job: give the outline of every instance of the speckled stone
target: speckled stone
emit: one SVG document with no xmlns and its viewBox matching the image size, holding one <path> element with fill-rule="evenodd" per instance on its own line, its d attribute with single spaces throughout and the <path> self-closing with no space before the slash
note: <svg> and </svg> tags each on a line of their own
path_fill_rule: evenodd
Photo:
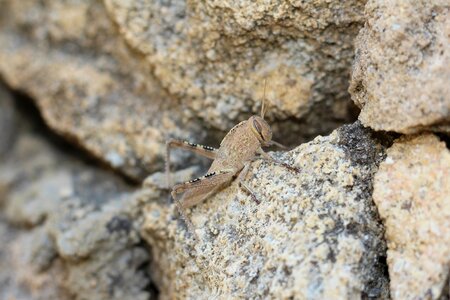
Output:
<svg viewBox="0 0 450 300">
<path fill-rule="evenodd" d="M 144 300 L 150 299 L 148 268 L 150 254 L 142 243 L 138 233 L 141 212 L 130 188 L 114 175 L 81 162 L 72 156 L 63 154 L 47 143 L 42 135 L 23 130 L 17 130 L 15 142 L 0 165 L 0 299 L 34 299 L 39 300 L 58 299 L 63 300 L 76 299 L 85 300 L 89 299 Z"/>
<path fill-rule="evenodd" d="M 363 8 L 365 1 L 357 0 L 338 2 L 317 0 L 306 3 L 286 1 L 254 2 L 228 1 L 118 1 L 108 0 L 66 1 L 2 0 L 0 16 L 0 74 L 8 85 L 29 95 L 38 106 L 45 120 L 52 129 L 86 149 L 92 154 L 136 181 L 142 181 L 148 174 L 163 169 L 164 142 L 171 137 L 189 139 L 198 143 L 209 142 L 214 147 L 230 128 L 253 113 L 259 112 L 266 78 L 267 82 L 267 97 L 271 104 L 268 114 L 280 141 L 295 146 L 320 134 L 327 134 L 339 126 L 355 118 L 347 89 L 353 50 L 353 40 L 363 23 Z M 176 164 L 181 165 L 189 155 L 178 154 L 173 156 Z"/>
<path fill-rule="evenodd" d="M 387 152 L 387 157 L 382 163 L 375 177 L 373 197 L 384 223 L 388 248 L 388 256 L 387 261 L 389 266 L 390 286 L 392 299 L 448 299 L 450 252 L 450 153 L 445 144 L 432 134 L 399 138 Z"/>
<path fill-rule="evenodd" d="M 357 123 L 337 130 L 327 137 L 319 137 L 287 153 L 271 153 L 279 159 L 301 169 L 299 174 L 281 166 L 261 161 L 253 163 L 246 181 L 254 190 L 261 203 L 256 205 L 249 195 L 239 189 L 237 182 L 192 209 L 189 214 L 200 240 L 195 241 L 178 218 L 174 206 L 166 207 L 148 198 L 145 209 L 145 220 L 142 233 L 149 244 L 153 245 L 152 277 L 160 290 L 162 299 L 209 299 L 213 297 L 226 298 L 279 299 L 357 299 L 369 297 L 384 299 L 388 297 L 383 230 L 371 197 L 372 177 L 383 154 L 383 147 L 372 137 L 372 133 Z"/>
<path fill-rule="evenodd" d="M 428 130 L 450 132 L 450 6 L 447 0 L 428 1 L 424 0 L 405 1 L 397 0 L 391 1 L 369 0 L 365 9 L 366 23 L 355 41 L 356 53 L 352 74 L 350 92 L 354 101 L 361 109 L 359 119 L 365 125 L 377 130 L 393 131 L 401 133 L 415 133 Z"/>
</svg>

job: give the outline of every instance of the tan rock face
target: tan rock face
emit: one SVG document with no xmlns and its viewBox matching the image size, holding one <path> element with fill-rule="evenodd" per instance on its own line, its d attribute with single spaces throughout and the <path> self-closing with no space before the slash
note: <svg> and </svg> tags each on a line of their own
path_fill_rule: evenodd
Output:
<svg viewBox="0 0 450 300">
<path fill-rule="evenodd" d="M 256 5 L 252 2 L 218 1 L 171 1 L 169 6 L 165 1 L 61 1 L 3 0 L 0 22 L 0 73 L 9 85 L 30 95 L 39 107 L 47 123 L 55 130 L 74 141 L 96 156 L 135 179 L 143 179 L 148 173 L 161 169 L 164 140 L 172 136 L 200 142 L 209 141 L 218 142 L 233 125 L 258 111 L 263 94 L 264 79 L 267 78 L 267 97 L 273 105 L 269 113 L 280 141 L 296 144 L 328 132 L 354 117 L 349 111 L 351 104 L 347 93 L 349 68 L 353 54 L 353 40 L 362 24 L 363 1 L 332 2 L 320 0 L 305 4 L 287 1 L 274 1 Z M 185 156 L 177 158 L 180 163 Z"/>
<path fill-rule="evenodd" d="M 164 91 L 152 76 L 147 65 L 142 63 L 140 56 L 130 50 L 116 32 L 114 23 L 110 21 L 102 3 L 96 1 L 78 2 L 44 1 L 39 4 L 34 1 L 25 0 L 20 2 L 14 1 L 3 3 L 0 36 L 0 73 L 9 85 L 31 96 L 38 106 L 47 123 L 56 131 L 86 149 L 95 156 L 135 179 L 141 179 L 151 171 L 161 168 L 163 164 L 161 156 L 166 138 L 170 135 L 189 139 L 191 134 L 195 134 L 196 139 L 203 139 L 205 135 L 196 122 L 190 121 L 180 115 L 181 110 L 174 98 Z"/>
<path fill-rule="evenodd" d="M 263 80 L 267 77 L 268 87 L 267 97 L 273 102 L 275 113 L 281 117 L 300 117 L 312 112 L 310 108 L 316 102 L 327 101 L 329 96 L 335 101 L 345 101 L 344 89 L 346 77 L 339 73 L 348 71 L 346 64 L 353 57 L 352 40 L 362 22 L 361 17 L 365 1 L 350 1 L 343 3 L 318 0 L 306 3 L 283 1 L 254 2 L 248 1 L 175 1 L 168 5 L 163 1 L 127 1 L 105 0 L 108 10 L 120 27 L 121 32 L 132 46 L 146 56 L 146 61 L 152 65 L 161 84 L 180 99 L 189 99 L 189 104 L 197 114 L 214 126 L 226 130 L 235 124 L 237 116 L 258 106 L 263 94 Z M 340 116 L 345 117 L 345 111 L 340 111 Z"/>
<path fill-rule="evenodd" d="M 386 1 L 370 0 L 366 7 L 366 23 L 356 39 L 356 55 L 353 68 L 350 92 L 354 101 L 362 110 L 359 118 L 363 124 L 377 130 L 395 131 L 402 133 L 415 133 L 423 130 L 450 131 L 450 52 L 448 48 L 450 41 L 450 6 L 448 1 Z"/>
<path fill-rule="evenodd" d="M 387 152 L 387 156 L 375 177 L 373 197 L 386 228 L 386 238 L 388 245 L 388 260 L 390 280 L 391 295 L 393 299 L 438 299 L 443 293 L 444 288 L 448 291 L 448 283 L 450 256 L 450 152 L 438 138 L 433 135 L 428 135 L 400 138 Z"/>
<path fill-rule="evenodd" d="M 174 206 L 168 207 L 149 200 L 145 210 L 145 221 L 142 234 L 153 247 L 153 278 L 159 287 L 162 299 L 205 299 L 214 296 L 221 298 L 284 299 L 292 297 L 296 299 L 356 299 L 367 297 L 388 298 L 387 281 L 383 262 L 385 247 L 382 238 L 383 231 L 371 198 L 371 182 L 377 163 L 382 157 L 383 147 L 372 138 L 370 131 L 355 124 L 346 126 L 327 137 L 320 137 L 287 153 L 277 154 L 278 158 L 301 169 L 300 175 L 277 165 L 259 161 L 254 163 L 246 181 L 254 190 L 261 202 L 258 206 L 246 193 L 239 189 L 236 182 L 205 202 L 195 207 L 190 215 L 201 241 L 194 241 L 179 219 L 174 218 L 175 212 Z"/>
</svg>

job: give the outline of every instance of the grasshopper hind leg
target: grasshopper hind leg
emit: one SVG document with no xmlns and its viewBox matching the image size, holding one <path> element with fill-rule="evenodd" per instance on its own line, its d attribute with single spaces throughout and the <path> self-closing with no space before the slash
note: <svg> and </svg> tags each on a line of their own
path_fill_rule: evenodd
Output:
<svg viewBox="0 0 450 300">
<path fill-rule="evenodd" d="M 204 157 L 211 159 L 215 159 L 217 154 L 217 149 L 211 147 L 193 143 L 183 140 L 171 139 L 166 142 L 165 164 L 165 168 L 167 187 L 169 190 L 171 185 L 170 170 L 170 150 L 173 148 L 178 148 L 192 152 Z"/>
<path fill-rule="evenodd" d="M 204 201 L 205 200 L 227 184 L 233 179 L 235 172 L 231 171 L 221 171 L 219 172 L 212 172 L 193 180 L 183 183 L 175 185 L 171 194 L 176 204 L 180 214 L 184 219 L 189 230 L 194 236 L 197 240 L 198 238 L 195 233 L 195 229 L 192 223 L 185 213 L 185 209 L 186 209 Z M 178 195 L 180 194 L 184 194 L 180 197 Z"/>
</svg>

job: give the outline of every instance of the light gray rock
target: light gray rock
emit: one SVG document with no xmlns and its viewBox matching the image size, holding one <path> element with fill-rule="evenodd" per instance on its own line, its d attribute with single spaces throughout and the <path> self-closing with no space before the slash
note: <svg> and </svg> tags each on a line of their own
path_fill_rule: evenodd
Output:
<svg viewBox="0 0 450 300">
<path fill-rule="evenodd" d="M 148 274 L 150 253 L 138 234 L 140 221 L 138 203 L 133 200 L 133 189 L 123 183 L 121 179 L 103 170 L 95 169 L 82 162 L 78 162 L 72 157 L 61 153 L 44 141 L 43 136 L 25 131 L 20 134 L 11 152 L 0 166 L 0 186 L 2 190 L 0 212 L 0 298 L 5 299 L 93 299 L 151 299 L 152 291 Z"/>
<path fill-rule="evenodd" d="M 345 126 L 326 137 L 319 137 L 286 153 L 274 153 L 280 160 L 301 169 L 300 174 L 269 162 L 258 161 L 253 164 L 246 181 L 254 190 L 261 203 L 257 205 L 247 194 L 238 188 L 237 182 L 191 210 L 189 214 L 200 240 L 195 241 L 177 217 L 174 205 L 168 207 L 153 200 L 163 198 L 163 194 L 149 193 L 145 210 L 145 221 L 142 233 L 153 247 L 152 277 L 160 290 L 162 299 L 250 298 L 255 299 L 365 299 L 369 298 L 388 299 L 388 279 L 386 275 L 385 246 L 382 227 L 371 197 L 373 176 L 383 155 L 384 148 L 370 132 L 359 124 Z"/>
<path fill-rule="evenodd" d="M 350 66 L 353 55 L 353 40 L 363 23 L 362 12 L 365 1 L 332 2 L 323 0 L 309 2 L 273 1 L 255 6 L 254 2 L 224 1 L 112 1 L 21 1 L 3 0 L 0 22 L 0 74 L 10 86 L 27 94 L 34 100 L 51 128 L 86 149 L 92 154 L 135 180 L 141 180 L 150 173 L 162 169 L 164 142 L 172 136 L 215 145 L 231 127 L 259 110 L 263 96 L 264 81 L 267 77 L 267 97 L 272 106 L 268 114 L 277 133 L 277 139 L 293 145 L 330 131 L 355 117 L 347 90 Z M 178 166 L 188 157 L 180 154 L 174 157 Z"/>
</svg>

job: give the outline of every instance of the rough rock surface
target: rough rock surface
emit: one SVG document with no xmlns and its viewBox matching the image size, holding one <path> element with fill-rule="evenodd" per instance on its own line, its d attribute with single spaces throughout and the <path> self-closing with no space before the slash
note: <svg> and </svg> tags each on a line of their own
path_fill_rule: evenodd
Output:
<svg viewBox="0 0 450 300">
<path fill-rule="evenodd" d="M 0 84 L 0 139 L 0 161 L 6 156 L 14 142 L 16 130 L 15 129 L 17 125 L 16 122 L 14 107 L 13 99 L 1 83 Z"/>
<path fill-rule="evenodd" d="M 15 142 L 7 155 L 1 157 L 0 176 L 0 299 L 149 299 L 150 295 L 148 270 L 149 252 L 138 235 L 139 221 L 139 210 L 130 189 L 114 176 L 105 171 L 92 169 L 87 164 L 78 162 L 70 156 L 64 155 L 44 141 L 43 136 L 33 133 L 28 129 L 20 129 Z"/>
<path fill-rule="evenodd" d="M 429 1 L 425 0 L 415 1 L 393 1 L 371 0 L 367 3 L 365 12 L 367 21 L 356 40 L 356 57 L 354 62 L 350 92 L 355 103 L 362 109 L 359 118 L 363 124 L 377 130 L 394 131 L 402 133 L 414 133 L 425 130 L 445 131 L 450 133 L 450 5 L 447 0 Z"/>
<path fill-rule="evenodd" d="M 19 2 L 15 1 L 3 1 L 0 22 L 0 73 L 10 86 L 27 94 L 36 102 L 45 120 L 53 129 L 86 149 L 95 156 L 105 161 L 134 179 L 141 179 L 150 172 L 162 167 L 161 155 L 165 139 L 169 135 L 189 138 L 191 133 L 195 133 L 196 139 L 203 139 L 205 135 L 195 121 L 189 121 L 180 115 L 181 110 L 176 100 L 163 90 L 152 76 L 148 66 L 142 63 L 140 56 L 130 50 L 118 35 L 113 22 L 109 20 L 102 3 L 98 1 L 41 1 L 24 0 Z"/>
<path fill-rule="evenodd" d="M 285 143 L 298 144 L 321 133 L 327 133 L 354 117 L 348 107 L 352 105 L 347 92 L 350 65 L 353 55 L 353 40 L 363 23 L 362 14 L 365 1 L 354 0 L 343 3 L 318 0 L 310 2 L 272 1 L 256 5 L 250 1 L 115 1 L 111 0 L 63 1 L 3 0 L 0 15 L 0 74 L 10 86 L 31 96 L 52 128 L 87 149 L 93 154 L 134 179 L 142 179 L 149 173 L 161 168 L 164 141 L 170 136 L 195 139 L 195 142 L 218 141 L 232 125 L 258 111 L 263 94 L 264 78 L 267 78 L 267 96 L 273 105 L 269 115 Z"/>
<path fill-rule="evenodd" d="M 372 179 L 378 163 L 383 157 L 384 147 L 378 143 L 369 130 L 356 123 L 337 130 L 327 137 L 319 137 L 287 153 L 271 153 L 279 159 L 300 169 L 300 173 L 263 161 L 255 161 L 245 181 L 254 189 L 261 203 L 257 204 L 234 183 L 206 201 L 192 209 L 189 215 L 193 222 L 200 240 L 195 241 L 177 217 L 174 205 L 168 207 L 152 200 L 163 198 L 157 192 L 149 193 L 145 210 L 145 221 L 142 234 L 153 249 L 152 277 L 160 289 L 162 299 L 250 298 L 255 299 L 352 299 L 369 298 L 388 299 L 388 283 L 382 227 L 372 200 Z"/>
<path fill-rule="evenodd" d="M 373 197 L 386 228 L 386 237 L 388 248 L 388 261 L 390 278 L 390 287 L 392 299 L 437 299 L 441 296 L 448 298 L 450 255 L 450 152 L 442 141 L 432 134 L 400 138 L 387 152 L 387 156 L 375 177 Z"/>
<path fill-rule="evenodd" d="M 161 84 L 180 99 L 189 99 L 195 112 L 211 124 L 224 130 L 235 124 L 236 117 L 256 106 L 263 95 L 263 80 L 267 77 L 268 87 L 268 98 L 272 101 L 276 114 L 285 117 L 301 117 L 311 112 L 310 107 L 319 102 L 331 101 L 328 109 L 345 100 L 346 73 L 353 54 L 352 41 L 363 21 L 361 17 L 365 1 L 348 1 L 343 3 L 320 0 L 305 2 L 282 1 L 278 0 L 261 2 L 228 0 L 224 1 L 175 1 L 168 3 L 164 1 L 136 1 L 126 2 L 114 0 L 105 0 L 105 4 L 129 44 L 145 56 L 147 62 L 151 64 Z M 345 117 L 345 111 L 339 110 L 340 117 Z"/>
</svg>

